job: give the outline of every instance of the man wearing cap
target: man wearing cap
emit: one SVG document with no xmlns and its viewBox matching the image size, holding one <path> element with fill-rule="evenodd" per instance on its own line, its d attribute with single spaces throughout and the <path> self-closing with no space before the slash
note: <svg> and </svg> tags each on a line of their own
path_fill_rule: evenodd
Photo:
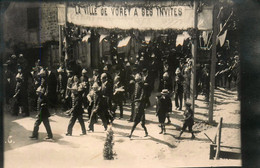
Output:
<svg viewBox="0 0 260 168">
<path fill-rule="evenodd" d="M 83 100 L 84 108 L 87 108 L 88 106 L 88 102 L 86 98 L 89 92 L 89 83 L 88 79 L 89 79 L 87 75 L 87 71 L 88 70 L 84 69 L 82 71 L 82 76 L 80 78 L 80 82 L 83 88 L 83 96 L 82 94 Z"/>
<path fill-rule="evenodd" d="M 46 89 L 44 86 L 39 86 L 36 91 L 37 97 L 38 95 L 37 104 L 37 109 L 38 113 L 37 118 L 35 122 L 34 127 L 32 134 L 33 135 L 29 137 L 32 139 L 38 139 L 38 135 L 39 127 L 41 123 L 42 121 L 46 129 L 48 135 L 45 138 L 45 140 L 50 140 L 54 137 L 53 136 L 50 125 L 49 120 L 50 115 L 47 104 L 47 99 L 45 95 Z"/>
<path fill-rule="evenodd" d="M 105 129 L 105 131 L 107 130 L 107 126 L 108 122 L 106 115 L 107 108 L 107 101 L 102 95 L 99 85 L 95 82 L 92 88 L 93 88 L 90 92 L 88 96 L 88 99 L 91 105 L 93 103 L 91 111 L 92 110 L 90 118 L 89 128 L 89 132 L 90 131 L 94 132 L 94 124 L 96 121 L 97 115 L 99 116 L 102 121 L 103 125 Z"/>
<path fill-rule="evenodd" d="M 76 121 L 77 120 L 78 120 L 81 126 L 82 132 L 81 136 L 82 135 L 86 135 L 86 130 L 83 118 L 83 115 L 84 111 L 82 107 L 83 99 L 82 101 L 82 96 L 83 90 L 82 86 L 80 86 L 78 77 L 75 75 L 73 78 L 74 83 L 71 89 L 72 95 L 71 94 L 72 100 L 72 107 L 69 112 L 69 113 L 71 116 L 67 130 L 66 136 L 71 136 L 72 134 L 72 130 L 74 125 Z"/>
<path fill-rule="evenodd" d="M 147 129 L 145 125 L 145 100 L 143 84 L 140 74 L 136 74 L 135 79 L 136 82 L 135 87 L 134 99 L 135 107 L 135 114 L 134 114 L 130 117 L 134 117 L 134 123 L 131 132 L 129 136 L 130 139 L 137 125 L 141 122 L 141 125 L 144 129 L 145 133 L 145 137 L 149 136 L 148 135 Z"/>
<path fill-rule="evenodd" d="M 64 111 L 66 109 L 65 98 L 65 94 L 67 83 L 67 76 L 62 67 L 59 67 L 57 71 L 58 72 L 57 83 L 57 88 L 56 92 L 57 90 L 58 99 L 59 103 L 61 103 L 63 107 Z"/>
<path fill-rule="evenodd" d="M 172 111 L 172 104 L 171 99 L 169 95 L 169 91 L 167 89 L 163 89 L 160 95 L 156 97 L 157 102 L 156 111 L 156 116 L 158 116 L 159 122 L 161 125 L 161 132 L 158 134 L 166 133 L 165 124 L 165 120 L 167 116 L 168 113 Z"/>
<path fill-rule="evenodd" d="M 21 111 L 24 112 L 24 103 L 25 105 L 24 101 L 23 96 L 25 90 L 24 89 L 23 77 L 21 73 L 18 73 L 16 76 L 16 80 L 15 95 L 14 93 L 13 98 L 15 98 L 15 102 L 13 107 L 13 111 L 12 115 L 17 116 L 18 116 L 19 110 L 21 107 Z"/>
<path fill-rule="evenodd" d="M 193 139 L 195 138 L 194 134 L 192 130 L 192 126 L 194 125 L 193 112 L 193 110 L 191 108 L 191 104 L 188 100 L 185 104 L 186 106 L 186 108 L 184 112 L 184 121 L 183 126 L 180 133 L 178 137 L 179 140 L 181 136 L 188 126 L 189 131 L 192 135 L 191 139 L 192 138 Z"/>
<path fill-rule="evenodd" d="M 67 106 L 67 108 L 71 109 L 70 108 L 72 107 L 71 100 L 71 92 L 70 88 L 72 87 L 73 81 L 73 77 L 72 72 L 71 70 L 67 70 L 67 85 L 65 94 L 65 98 Z"/>
</svg>

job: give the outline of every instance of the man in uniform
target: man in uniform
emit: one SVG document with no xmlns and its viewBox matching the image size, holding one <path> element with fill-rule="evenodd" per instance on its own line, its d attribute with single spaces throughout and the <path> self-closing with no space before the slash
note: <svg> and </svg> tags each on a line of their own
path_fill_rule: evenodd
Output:
<svg viewBox="0 0 260 168">
<path fill-rule="evenodd" d="M 72 130 L 75 123 L 78 118 L 79 123 L 80 123 L 82 131 L 82 134 L 80 135 L 86 135 L 86 130 L 83 118 L 83 115 L 84 111 L 82 107 L 82 95 L 83 89 L 79 84 L 79 80 L 77 76 L 76 75 L 73 77 L 74 83 L 71 89 L 72 93 L 72 107 L 69 112 L 69 113 L 71 116 L 67 130 L 66 136 L 71 136 L 72 134 Z"/>
<path fill-rule="evenodd" d="M 88 95 L 88 99 L 91 105 L 93 103 L 91 111 L 92 110 L 90 117 L 89 127 L 89 131 L 95 132 L 94 131 L 94 124 L 96 121 L 97 115 L 99 116 L 102 121 L 103 125 L 105 129 L 105 131 L 107 130 L 107 126 L 108 122 L 106 115 L 108 109 L 107 104 L 107 100 L 103 97 L 99 87 L 97 83 L 94 83 L 92 89 Z"/>
<path fill-rule="evenodd" d="M 134 99 L 135 105 L 135 112 L 134 123 L 131 132 L 129 136 L 130 139 L 137 125 L 141 122 L 141 124 L 144 129 L 145 133 L 145 137 L 149 136 L 148 135 L 147 129 L 145 125 L 145 103 L 144 88 L 142 80 L 140 74 L 136 74 L 135 79 L 136 82 L 135 87 Z"/>
<path fill-rule="evenodd" d="M 83 69 L 82 71 L 82 75 L 80 79 L 80 82 L 83 88 L 83 92 L 82 96 L 83 98 L 83 102 L 84 108 L 87 108 L 88 107 L 88 103 L 87 98 L 86 98 L 89 92 L 89 82 L 86 69 Z"/>
<path fill-rule="evenodd" d="M 36 123 L 35 121 L 33 132 L 32 131 L 32 136 L 29 137 L 32 139 L 38 139 L 38 133 L 39 127 L 41 123 L 42 121 L 46 129 L 48 136 L 45 138 L 46 140 L 54 138 L 53 137 L 53 136 L 49 122 L 50 113 L 49 113 L 47 105 L 47 99 L 45 95 L 46 88 L 42 85 L 37 88 L 36 92 L 38 96 L 37 105 L 37 109 L 38 113 Z"/>
<path fill-rule="evenodd" d="M 18 116 L 20 107 L 22 112 L 24 111 L 24 109 L 23 104 L 24 106 L 23 94 L 25 90 L 24 89 L 23 77 L 21 73 L 18 73 L 16 76 L 16 82 L 15 95 L 14 93 L 13 98 L 15 98 L 15 102 L 14 104 L 13 111 L 12 115 L 17 116 Z"/>
<path fill-rule="evenodd" d="M 106 115 L 108 109 L 107 105 L 107 101 L 102 95 L 99 85 L 96 83 L 94 83 L 90 92 L 88 96 L 88 98 L 90 102 L 90 104 L 93 104 L 92 108 L 91 117 L 90 115 L 89 131 L 95 132 L 94 131 L 94 124 L 96 121 L 97 114 L 101 119 L 103 124 L 105 131 L 107 130 L 107 126 L 108 122 Z"/>
<path fill-rule="evenodd" d="M 59 103 L 61 103 L 64 110 L 66 109 L 65 100 L 65 94 L 67 83 L 67 76 L 62 67 L 59 67 L 57 71 L 58 72 L 57 85 L 57 91 L 58 99 Z"/>
<path fill-rule="evenodd" d="M 71 70 L 67 70 L 67 79 L 68 77 L 67 81 L 67 85 L 65 95 L 65 99 L 67 106 L 67 108 L 71 109 L 70 108 L 72 107 L 71 100 L 71 92 L 70 88 L 72 87 L 73 81 L 72 71 Z"/>
</svg>

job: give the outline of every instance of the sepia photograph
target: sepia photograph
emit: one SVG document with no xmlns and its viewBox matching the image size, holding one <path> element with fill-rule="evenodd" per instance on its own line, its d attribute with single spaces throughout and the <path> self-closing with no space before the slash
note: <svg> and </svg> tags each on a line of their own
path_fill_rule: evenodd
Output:
<svg viewBox="0 0 260 168">
<path fill-rule="evenodd" d="M 241 125 L 241 104 L 243 96 L 241 80 L 241 61 L 242 57 L 241 28 L 241 11 L 243 4 L 235 0 L 166 0 L 162 1 L 134 0 L 130 1 L 102 0 L 98 1 L 59 1 L 55 2 L 41 1 L 1 1 L 1 67 L 3 88 L 1 95 L 2 100 L 3 168 L 28 168 L 32 167 L 53 168 L 63 167 L 88 168 L 110 168 L 199 167 L 241 167 L 243 163 Z"/>
</svg>

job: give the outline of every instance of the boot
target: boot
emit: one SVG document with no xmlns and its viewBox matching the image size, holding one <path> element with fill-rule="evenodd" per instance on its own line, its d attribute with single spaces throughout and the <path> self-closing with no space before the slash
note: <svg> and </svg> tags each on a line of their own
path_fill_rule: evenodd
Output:
<svg viewBox="0 0 260 168">
<path fill-rule="evenodd" d="M 164 130 L 163 125 L 162 123 L 161 125 L 161 132 L 158 133 L 161 134 L 162 134 Z"/>
<path fill-rule="evenodd" d="M 166 129 L 164 124 L 163 128 L 164 134 L 163 132 L 164 136 L 166 133 Z"/>
<path fill-rule="evenodd" d="M 146 128 L 147 127 L 144 128 L 145 132 L 145 137 L 149 136 L 148 135 L 148 132 Z"/>
<path fill-rule="evenodd" d="M 178 139 L 180 139 L 183 132 L 182 130 L 177 138 Z"/>
<path fill-rule="evenodd" d="M 170 118 L 171 117 L 167 116 L 168 121 L 167 124 L 170 124 L 171 122 Z"/>
<path fill-rule="evenodd" d="M 192 136 L 191 139 L 195 139 L 195 135 L 192 133 L 191 132 Z"/>
</svg>

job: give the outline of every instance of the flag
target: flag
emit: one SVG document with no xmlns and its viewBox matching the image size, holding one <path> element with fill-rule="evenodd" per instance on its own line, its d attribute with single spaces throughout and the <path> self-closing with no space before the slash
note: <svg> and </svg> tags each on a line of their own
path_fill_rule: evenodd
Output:
<svg viewBox="0 0 260 168">
<path fill-rule="evenodd" d="M 227 33 L 227 30 L 225 30 L 225 32 L 221 35 L 218 36 L 219 41 L 220 43 L 220 47 L 222 47 L 224 45 Z"/>
</svg>

